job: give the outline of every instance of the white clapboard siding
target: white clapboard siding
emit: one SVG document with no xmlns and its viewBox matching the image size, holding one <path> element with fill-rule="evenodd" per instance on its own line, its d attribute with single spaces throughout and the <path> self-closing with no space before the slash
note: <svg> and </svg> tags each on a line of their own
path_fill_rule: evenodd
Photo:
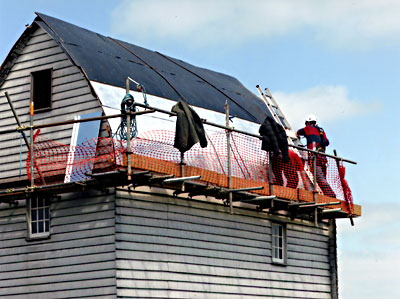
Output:
<svg viewBox="0 0 400 299">
<path fill-rule="evenodd" d="M 50 239 L 26 241 L 25 202 L 21 200 L 18 207 L 11 207 L 7 204 L 0 204 L 0 298 L 65 298 L 89 296 L 115 298 L 116 294 L 115 263 L 115 213 L 114 194 L 104 195 L 94 192 L 64 195 L 61 199 L 53 200 L 51 207 L 51 235 Z"/>
<path fill-rule="evenodd" d="M 15 61 L 3 83 L 0 87 L 0 130 L 16 129 L 17 125 L 4 93 L 8 92 L 23 125 L 28 125 L 30 120 L 29 111 L 29 105 L 31 90 L 31 72 L 52 68 L 53 72 L 52 91 L 52 110 L 45 112 L 36 112 L 34 118 L 34 125 L 71 120 L 78 114 L 85 114 L 98 111 L 102 111 L 99 102 L 93 94 L 88 82 L 79 68 L 74 65 L 53 38 L 43 29 L 39 27 L 31 36 Z M 0 141 L 2 145 L 0 149 L 0 181 L 18 179 L 21 172 L 21 178 L 26 179 L 26 165 L 27 149 L 24 143 L 20 149 L 20 133 L 0 134 Z M 72 132 L 72 125 L 67 125 L 40 130 L 46 137 L 60 143 L 69 144 Z M 105 120 L 101 127 L 101 136 L 106 136 L 105 127 Z M 29 131 L 25 132 L 29 139 Z M 22 168 L 20 161 L 22 159 Z"/>
<path fill-rule="evenodd" d="M 230 215 L 227 207 L 193 200 L 159 195 L 130 192 L 118 188 L 116 199 L 116 227 L 117 293 L 119 297 L 134 298 L 266 298 L 331 298 L 331 284 L 328 245 L 329 233 L 327 225 L 316 228 L 308 221 L 291 221 L 286 218 L 278 218 L 287 223 L 288 260 L 285 266 L 271 264 L 271 220 L 264 214 L 237 208 L 234 215 Z"/>
</svg>

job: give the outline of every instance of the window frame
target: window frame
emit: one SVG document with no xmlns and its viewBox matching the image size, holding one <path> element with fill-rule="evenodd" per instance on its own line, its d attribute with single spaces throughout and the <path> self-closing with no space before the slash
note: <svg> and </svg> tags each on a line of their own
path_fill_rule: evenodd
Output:
<svg viewBox="0 0 400 299">
<path fill-rule="evenodd" d="M 53 68 L 48 68 L 39 70 L 30 73 L 31 77 L 31 84 L 30 97 L 32 100 L 34 104 L 34 112 L 37 113 L 44 112 L 52 110 L 53 98 Z M 48 106 L 41 108 L 36 108 L 35 99 L 35 75 L 41 72 L 45 72 L 47 71 L 51 72 L 50 73 L 50 97 L 49 101 Z"/>
<path fill-rule="evenodd" d="M 271 255 L 272 263 L 275 264 L 282 265 L 286 265 L 287 263 L 287 236 L 286 225 L 283 223 L 276 222 L 272 222 L 271 225 Z M 278 228 L 278 234 L 276 234 L 276 232 L 275 228 Z M 278 242 L 280 238 L 282 242 Z"/>
<path fill-rule="evenodd" d="M 27 230 L 27 240 L 31 240 L 46 239 L 50 238 L 51 224 L 51 199 L 48 197 L 32 197 L 26 199 L 26 208 Z M 43 232 L 39 232 L 39 222 L 43 222 Z M 36 232 L 33 232 L 33 222 L 37 227 Z M 46 231 L 46 221 L 48 221 L 48 231 Z M 37 202 L 34 204 L 32 203 L 32 199 Z M 39 205 L 39 201 L 43 203 L 43 205 Z M 47 216 L 46 213 L 46 209 L 48 209 Z M 32 211 L 36 211 L 35 215 Z M 33 220 L 32 218 L 37 218 Z M 36 215 L 35 217 L 31 216 Z M 42 211 L 40 214 L 40 210 Z"/>
</svg>

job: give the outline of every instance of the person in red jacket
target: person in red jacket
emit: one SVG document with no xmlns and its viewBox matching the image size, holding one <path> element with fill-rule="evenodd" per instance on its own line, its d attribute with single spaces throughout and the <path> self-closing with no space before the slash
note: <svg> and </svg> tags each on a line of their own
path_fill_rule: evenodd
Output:
<svg viewBox="0 0 400 299">
<path fill-rule="evenodd" d="M 321 127 L 317 126 L 317 117 L 311 114 L 306 117 L 305 127 L 297 131 L 297 137 L 304 136 L 307 141 L 307 148 L 312 150 L 319 151 L 324 153 L 326 148 L 329 144 L 329 141 L 324 131 Z M 321 189 L 324 194 L 331 197 L 336 197 L 336 196 L 326 179 L 327 173 L 327 160 L 326 156 L 321 155 L 317 155 L 316 168 L 316 174 L 317 182 Z M 313 169 L 312 163 L 312 159 L 309 159 L 310 170 Z"/>
<path fill-rule="evenodd" d="M 284 184 L 282 175 L 282 171 L 285 176 L 287 181 L 286 186 L 292 188 L 297 189 L 299 180 L 298 171 L 301 178 L 305 189 L 311 191 L 313 190 L 311 183 L 307 177 L 304 170 L 304 166 L 303 162 L 297 153 L 289 149 L 288 151 L 289 157 L 289 162 L 282 162 L 282 155 L 273 155 L 272 160 L 272 169 L 275 179 L 275 184 L 283 186 Z"/>
<path fill-rule="evenodd" d="M 297 137 L 304 136 L 307 141 L 307 148 L 313 150 L 324 152 L 326 148 L 329 144 L 329 140 L 328 140 L 324 131 L 321 127 L 317 126 L 317 116 L 311 114 L 306 117 L 305 127 L 297 131 Z"/>
</svg>

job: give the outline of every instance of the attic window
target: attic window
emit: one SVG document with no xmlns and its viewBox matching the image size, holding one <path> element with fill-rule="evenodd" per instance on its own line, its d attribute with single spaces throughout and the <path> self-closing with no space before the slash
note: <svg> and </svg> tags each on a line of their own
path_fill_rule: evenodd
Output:
<svg viewBox="0 0 400 299">
<path fill-rule="evenodd" d="M 42 111 L 51 109 L 52 95 L 52 69 L 43 70 L 31 73 L 31 95 L 33 100 L 35 113 L 37 111 Z"/>
</svg>

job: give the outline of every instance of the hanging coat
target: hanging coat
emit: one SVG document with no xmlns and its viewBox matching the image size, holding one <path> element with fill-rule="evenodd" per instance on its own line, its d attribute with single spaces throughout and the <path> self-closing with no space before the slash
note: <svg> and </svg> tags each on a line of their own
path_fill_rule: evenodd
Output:
<svg viewBox="0 0 400 299">
<path fill-rule="evenodd" d="M 262 137 L 262 150 L 273 152 L 276 155 L 282 154 L 282 161 L 286 163 L 289 161 L 288 146 L 287 136 L 285 131 L 283 127 L 279 124 L 271 117 L 267 116 L 263 123 L 260 127 L 259 132 Z"/>
<path fill-rule="evenodd" d="M 177 114 L 176 128 L 174 146 L 176 148 L 182 153 L 186 152 L 188 150 L 195 144 L 200 141 L 200 146 L 203 148 L 207 146 L 207 141 L 203 124 L 200 118 L 194 110 L 186 103 L 180 100 L 176 105 L 173 106 L 171 111 Z"/>
</svg>

